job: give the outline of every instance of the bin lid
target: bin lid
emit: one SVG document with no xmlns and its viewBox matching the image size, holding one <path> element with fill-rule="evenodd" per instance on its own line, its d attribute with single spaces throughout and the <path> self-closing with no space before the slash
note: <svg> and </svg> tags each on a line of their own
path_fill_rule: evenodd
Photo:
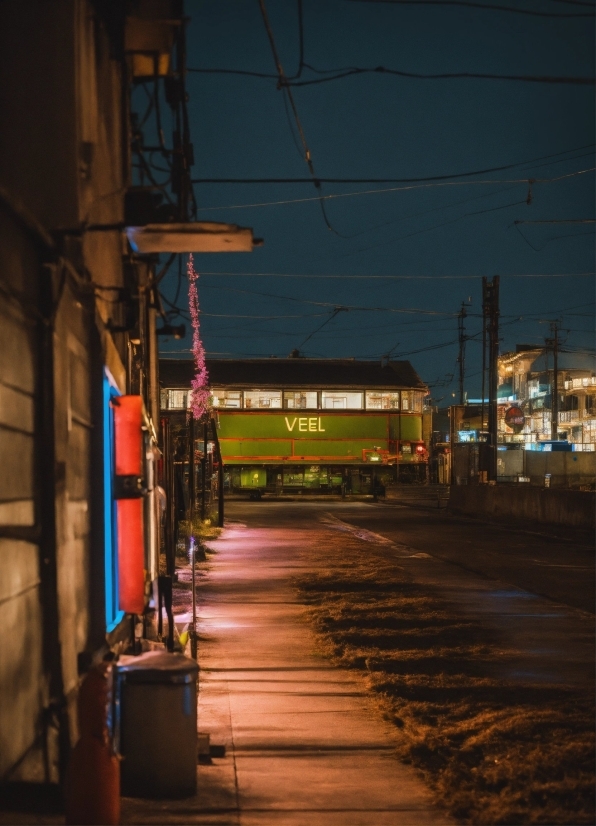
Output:
<svg viewBox="0 0 596 826">
<path fill-rule="evenodd" d="M 115 666 L 119 676 L 125 677 L 128 682 L 186 683 L 195 681 L 198 670 L 198 666 L 195 661 L 181 654 L 169 653 L 165 650 L 146 652 L 137 656 L 129 655 L 121 656 Z"/>
</svg>

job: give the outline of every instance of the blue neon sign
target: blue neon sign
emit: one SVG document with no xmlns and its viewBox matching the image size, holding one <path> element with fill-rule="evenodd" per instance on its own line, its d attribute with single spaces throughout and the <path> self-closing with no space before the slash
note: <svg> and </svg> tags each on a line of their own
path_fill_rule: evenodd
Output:
<svg viewBox="0 0 596 826">
<path fill-rule="evenodd" d="M 104 492 L 104 567 L 106 632 L 111 632 L 122 620 L 125 613 L 118 608 L 118 554 L 115 501 L 113 496 L 114 432 L 113 415 L 110 402 L 113 397 L 122 395 L 108 369 L 104 367 L 103 390 L 103 470 Z"/>
</svg>

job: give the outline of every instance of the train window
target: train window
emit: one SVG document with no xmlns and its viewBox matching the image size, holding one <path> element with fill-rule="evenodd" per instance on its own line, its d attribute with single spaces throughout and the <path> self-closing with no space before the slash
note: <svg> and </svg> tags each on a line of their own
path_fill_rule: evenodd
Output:
<svg viewBox="0 0 596 826">
<path fill-rule="evenodd" d="M 410 390 L 411 391 L 401 391 L 401 409 L 405 411 L 421 412 L 423 407 L 424 393 L 422 392 Z"/>
<path fill-rule="evenodd" d="M 322 407 L 325 409 L 363 409 L 363 392 L 341 391 L 322 391 Z"/>
<path fill-rule="evenodd" d="M 399 409 L 399 392 L 393 391 L 368 391 L 366 394 L 366 408 L 369 409 L 385 410 L 390 409 Z"/>
<path fill-rule="evenodd" d="M 304 483 L 304 471 L 296 468 L 283 469 L 283 486 L 288 487 L 297 486 L 302 487 Z"/>
<path fill-rule="evenodd" d="M 282 404 L 282 395 L 281 390 L 253 390 L 244 392 L 244 408 L 251 409 L 255 408 L 260 409 L 268 409 L 281 408 Z"/>
<path fill-rule="evenodd" d="M 167 409 L 186 409 L 188 400 L 188 391 L 184 390 L 173 390 L 171 389 L 167 391 Z"/>
<path fill-rule="evenodd" d="M 318 406 L 317 391 L 284 391 L 283 397 L 284 403 L 284 408 L 293 409 L 316 409 Z"/>
<path fill-rule="evenodd" d="M 242 408 L 242 391 L 226 390 L 219 388 L 214 388 L 212 391 L 213 406 L 217 408 Z"/>
</svg>

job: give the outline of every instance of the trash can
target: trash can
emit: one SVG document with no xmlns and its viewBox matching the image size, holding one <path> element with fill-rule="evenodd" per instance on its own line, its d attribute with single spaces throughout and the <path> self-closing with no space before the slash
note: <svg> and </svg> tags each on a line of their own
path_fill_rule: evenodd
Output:
<svg viewBox="0 0 596 826">
<path fill-rule="evenodd" d="M 114 667 L 116 743 L 121 757 L 121 786 L 123 795 L 147 798 L 172 798 L 192 796 L 197 792 L 197 709 L 196 688 L 198 668 L 196 662 L 180 654 L 172 654 L 165 651 L 152 651 L 136 656 L 122 656 Z"/>
</svg>

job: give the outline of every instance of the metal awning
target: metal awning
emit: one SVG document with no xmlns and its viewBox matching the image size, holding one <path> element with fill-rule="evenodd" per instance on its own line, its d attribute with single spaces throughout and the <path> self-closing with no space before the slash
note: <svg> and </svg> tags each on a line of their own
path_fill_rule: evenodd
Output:
<svg viewBox="0 0 596 826">
<path fill-rule="evenodd" d="M 262 239 L 255 239 L 251 228 L 216 222 L 190 222 L 184 223 L 149 224 L 144 226 L 126 227 L 126 235 L 133 251 L 139 253 L 208 253 L 231 252 L 251 252 L 255 247 L 264 245 Z"/>
</svg>

